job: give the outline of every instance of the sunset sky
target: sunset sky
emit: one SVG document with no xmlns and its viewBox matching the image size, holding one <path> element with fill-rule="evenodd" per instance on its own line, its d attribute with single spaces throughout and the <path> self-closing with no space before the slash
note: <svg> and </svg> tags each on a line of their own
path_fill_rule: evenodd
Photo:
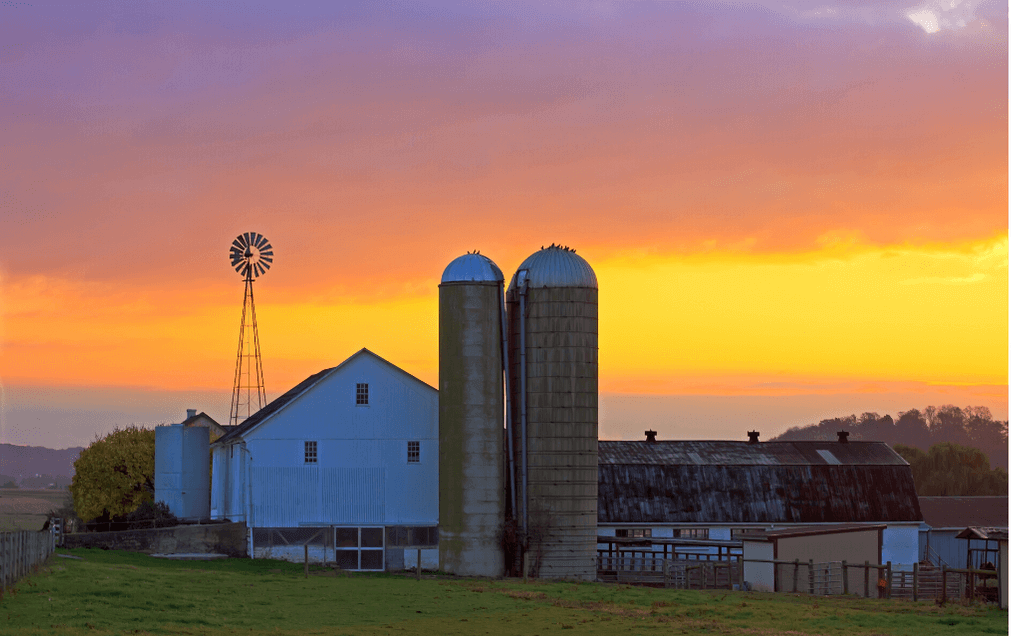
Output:
<svg viewBox="0 0 1011 636">
<path fill-rule="evenodd" d="M 434 386 L 438 377 L 437 284 L 446 263 L 477 248 L 510 275 L 528 254 L 552 242 L 573 246 L 595 268 L 600 286 L 600 435 L 637 440 L 650 427 L 664 438 L 740 438 L 756 427 L 767 437 L 827 417 L 955 404 L 988 406 L 1001 420 L 1008 414 L 1008 5 L 974 0 L 727 3 L 607 2 L 310 3 L 173 1 L 33 2 L 0 2 L 0 220 L 0 442 L 64 447 L 85 444 L 119 424 L 177 422 L 193 407 L 227 423 L 243 288 L 226 255 L 233 237 L 251 229 L 271 239 L 276 264 L 255 286 L 268 399 L 365 346 Z"/>
</svg>

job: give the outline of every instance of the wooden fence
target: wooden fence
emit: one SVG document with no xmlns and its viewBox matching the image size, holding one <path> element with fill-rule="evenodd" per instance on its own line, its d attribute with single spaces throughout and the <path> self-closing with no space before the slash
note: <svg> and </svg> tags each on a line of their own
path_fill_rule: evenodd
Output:
<svg viewBox="0 0 1011 636">
<path fill-rule="evenodd" d="M 602 581 L 659 586 L 682 589 L 742 589 L 744 585 L 744 563 L 765 563 L 781 569 L 781 578 L 778 591 L 826 595 L 854 595 L 866 597 L 903 598 L 914 600 L 938 599 L 942 602 L 964 598 L 997 602 L 999 592 L 997 572 L 991 570 L 940 568 L 914 564 L 911 570 L 893 570 L 891 562 L 883 564 L 835 562 L 822 563 L 780 560 L 746 559 L 735 554 L 724 560 L 673 559 L 651 556 L 647 552 L 637 551 L 638 556 L 630 554 L 599 555 L 597 561 L 597 578 Z M 850 573 L 855 570 L 860 584 L 852 585 Z"/>
<path fill-rule="evenodd" d="M 39 568 L 55 550 L 55 534 L 49 530 L 42 531 L 24 531 L 0 533 L 0 596 L 9 587 L 13 586 L 20 579 Z"/>
</svg>

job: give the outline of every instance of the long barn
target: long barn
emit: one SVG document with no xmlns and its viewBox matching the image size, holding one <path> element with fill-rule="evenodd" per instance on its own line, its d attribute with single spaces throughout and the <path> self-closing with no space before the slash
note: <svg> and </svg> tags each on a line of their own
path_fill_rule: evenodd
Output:
<svg viewBox="0 0 1011 636">
<path fill-rule="evenodd" d="M 918 532 L 922 518 L 909 464 L 883 442 L 860 442 L 630 441 L 599 441 L 598 490 L 598 535 L 609 536 L 733 540 L 743 531 L 823 524 L 886 524 L 882 537 L 882 559 L 909 565 L 918 561 Z"/>
</svg>

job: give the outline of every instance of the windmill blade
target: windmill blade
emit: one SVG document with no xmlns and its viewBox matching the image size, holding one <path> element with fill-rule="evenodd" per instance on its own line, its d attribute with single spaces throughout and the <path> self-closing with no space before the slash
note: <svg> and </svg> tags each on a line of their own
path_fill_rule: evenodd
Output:
<svg viewBox="0 0 1011 636">
<path fill-rule="evenodd" d="M 258 275 L 260 275 L 266 272 L 268 268 L 261 263 L 257 263 L 257 267 L 259 271 Z"/>
<path fill-rule="evenodd" d="M 270 243 L 270 242 L 265 239 L 263 245 L 260 247 L 261 251 L 268 251 L 273 249 L 271 244 Z"/>
<path fill-rule="evenodd" d="M 260 255 L 262 257 L 271 257 L 274 255 L 273 250 L 269 248 L 265 250 L 261 250 Z"/>
<path fill-rule="evenodd" d="M 235 239 L 232 244 L 232 249 L 240 251 L 244 248 L 243 247 L 241 243 L 241 235 Z"/>
<path fill-rule="evenodd" d="M 263 256 L 261 253 L 260 260 L 262 262 L 272 263 L 273 259 L 271 256 Z"/>
<path fill-rule="evenodd" d="M 253 242 L 253 237 L 254 233 L 252 232 L 248 232 L 244 234 L 246 238 L 245 243 L 247 247 L 251 246 Z"/>
<path fill-rule="evenodd" d="M 254 244 L 258 249 L 262 249 L 263 244 L 267 243 L 267 241 L 263 235 L 256 233 L 255 236 L 255 240 Z"/>
<path fill-rule="evenodd" d="M 238 236 L 236 240 L 240 243 L 240 249 L 244 250 L 248 245 L 248 233 L 243 233 Z"/>
<path fill-rule="evenodd" d="M 260 261 L 261 266 L 265 269 L 265 270 L 270 268 L 272 263 L 273 262 L 269 259 L 265 259 Z"/>
</svg>

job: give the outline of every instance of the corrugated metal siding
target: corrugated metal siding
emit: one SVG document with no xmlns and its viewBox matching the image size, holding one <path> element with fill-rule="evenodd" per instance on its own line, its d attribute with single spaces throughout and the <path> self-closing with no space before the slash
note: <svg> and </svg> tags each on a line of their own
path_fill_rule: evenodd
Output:
<svg viewBox="0 0 1011 636">
<path fill-rule="evenodd" d="M 385 517 L 385 506 L 386 494 L 384 469 L 380 468 L 325 468 L 323 472 L 322 498 L 325 503 L 321 520 L 331 523 L 350 524 L 384 523 Z"/>
<path fill-rule="evenodd" d="M 789 466 L 605 465 L 598 466 L 598 521 L 602 523 L 642 522 L 647 523 L 789 523 L 919 521 L 921 517 L 909 466 Z"/>
<path fill-rule="evenodd" d="M 384 470 L 380 468 L 254 467 L 252 471 L 254 526 L 259 527 L 295 527 L 305 523 L 364 524 L 384 522 L 385 488 Z"/>
<path fill-rule="evenodd" d="M 603 441 L 599 442 L 599 464 L 692 465 L 831 465 L 818 451 L 827 449 L 842 465 L 885 465 L 904 466 L 909 464 L 883 442 L 850 442 L 845 444 L 829 442 L 767 442 L 752 444 L 746 441 L 658 441 L 653 443 L 642 441 Z"/>
</svg>

